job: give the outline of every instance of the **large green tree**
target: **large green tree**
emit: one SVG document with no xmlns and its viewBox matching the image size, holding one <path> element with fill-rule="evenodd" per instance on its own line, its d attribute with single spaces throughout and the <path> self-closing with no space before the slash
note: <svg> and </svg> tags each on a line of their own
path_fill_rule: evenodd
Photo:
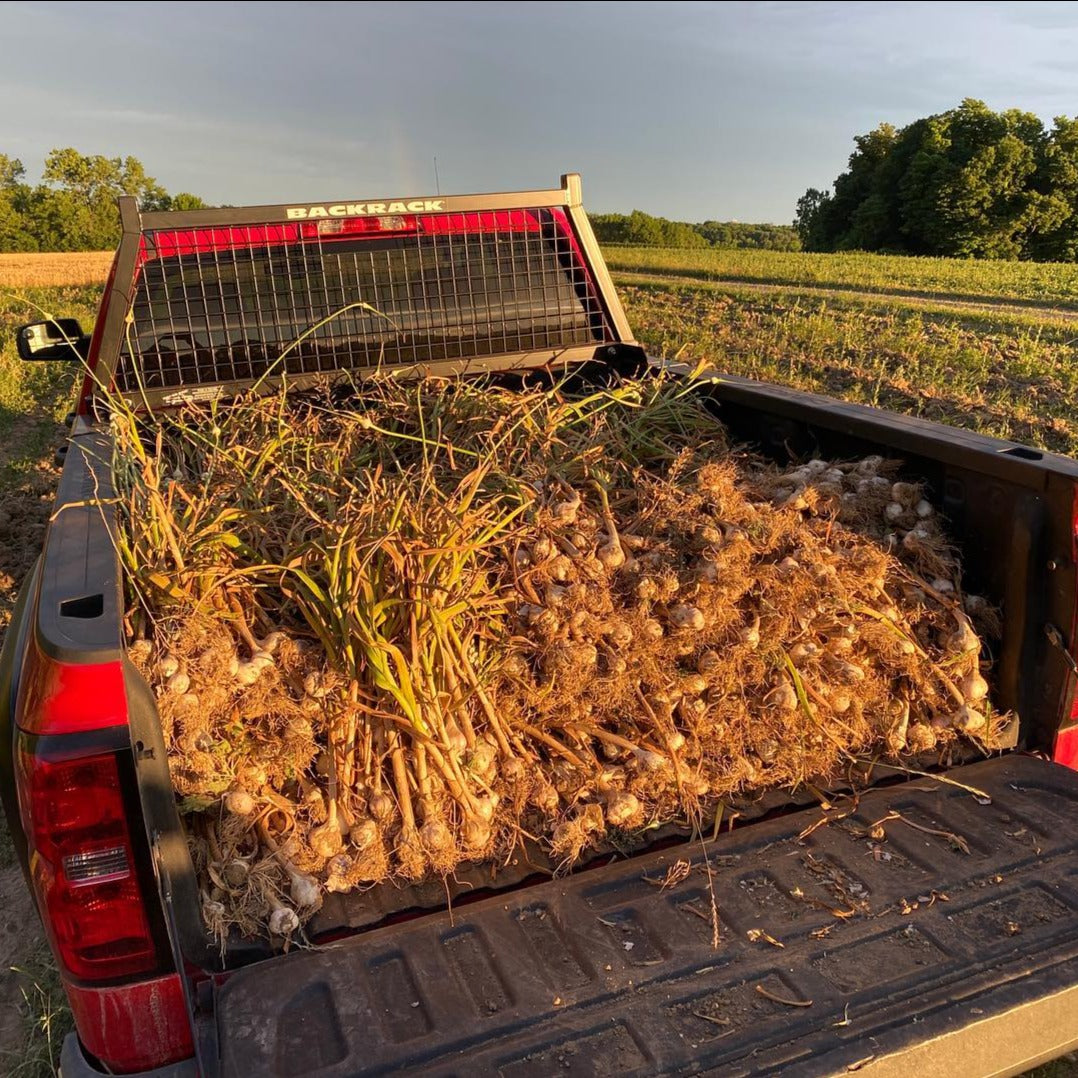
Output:
<svg viewBox="0 0 1078 1078">
<path fill-rule="evenodd" d="M 30 189 L 25 182 L 25 171 L 21 161 L 0 153 L 0 251 L 33 251 L 39 249 L 36 238 L 28 225 L 26 210 Z"/>
<path fill-rule="evenodd" d="M 958 108 L 913 122 L 899 131 L 886 123 L 867 135 L 858 136 L 846 170 L 835 181 L 833 195 L 810 188 L 798 203 L 796 226 L 806 248 L 826 251 L 856 249 L 964 257 L 1001 258 L 1074 258 L 1078 245 L 1078 131 L 1075 121 L 1059 118 L 1049 132 L 1037 116 L 1020 110 L 992 111 L 982 102 L 968 98 Z"/>
<path fill-rule="evenodd" d="M 148 210 L 166 208 L 168 196 L 163 187 L 147 174 L 141 162 L 130 156 L 125 158 L 83 154 L 73 148 L 54 149 L 46 159 L 41 184 L 33 191 L 31 210 L 41 249 L 52 250 L 105 249 L 116 246 L 120 231 L 115 202 L 120 195 L 137 197 L 141 208 Z"/>
<path fill-rule="evenodd" d="M 167 196 L 167 204 L 161 208 L 176 211 L 194 210 L 205 208 L 207 204 L 198 196 L 183 191 L 172 196 Z"/>
<path fill-rule="evenodd" d="M 1037 235 L 1031 237 L 1029 246 L 1032 257 L 1046 261 L 1078 261 L 1078 119 L 1057 116 L 1045 149 L 1037 184 L 1038 195 L 1045 201 L 1042 205 L 1042 218 L 1045 223 Z"/>
<path fill-rule="evenodd" d="M 73 148 L 54 149 L 46 159 L 40 182 L 33 186 L 27 183 L 22 162 L 0 153 L 0 251 L 40 250 L 45 251 L 98 250 L 115 247 L 121 233 L 115 201 L 120 196 L 134 196 L 143 210 L 171 209 L 184 210 L 201 208 L 205 205 L 199 197 L 185 192 L 170 196 L 136 158 L 84 154 Z"/>
</svg>

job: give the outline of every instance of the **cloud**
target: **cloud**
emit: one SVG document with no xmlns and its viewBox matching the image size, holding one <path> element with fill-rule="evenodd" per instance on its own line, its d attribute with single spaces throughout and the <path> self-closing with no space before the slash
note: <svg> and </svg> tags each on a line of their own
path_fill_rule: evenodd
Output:
<svg viewBox="0 0 1078 1078">
<path fill-rule="evenodd" d="M 133 11 L 125 4 L 21 3 L 4 7 L 5 59 L 0 74 L 0 148 L 35 165 L 53 145 L 73 145 L 90 152 L 137 155 L 168 189 L 196 191 L 211 200 L 244 203 L 430 190 L 435 153 L 444 187 L 469 190 L 545 186 L 567 167 L 584 171 L 589 204 L 609 209 L 638 207 L 673 216 L 788 220 L 804 187 L 825 184 L 843 167 L 855 134 L 886 120 L 901 124 L 977 95 L 996 107 L 1019 106 L 1049 116 L 1074 109 L 1078 96 L 1078 10 L 1063 4 L 781 3 L 622 3 L 547 4 L 271 5 L 257 10 L 240 3 L 154 4 Z M 42 67 L 39 44 L 44 39 L 58 61 Z"/>
</svg>

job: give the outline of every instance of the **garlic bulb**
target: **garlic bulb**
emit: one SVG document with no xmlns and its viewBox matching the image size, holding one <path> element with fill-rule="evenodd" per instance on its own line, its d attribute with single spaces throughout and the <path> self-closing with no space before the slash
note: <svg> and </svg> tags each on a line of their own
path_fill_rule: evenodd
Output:
<svg viewBox="0 0 1078 1078">
<path fill-rule="evenodd" d="M 290 872 L 290 896 L 297 907 L 301 909 L 312 909 L 321 905 L 321 891 L 316 881 L 312 878 L 297 872 Z"/>
<path fill-rule="evenodd" d="M 530 553 L 532 561 L 536 564 L 542 563 L 552 556 L 555 551 L 554 545 L 551 539 L 545 535 L 539 535 L 532 544 Z"/>
<path fill-rule="evenodd" d="M 837 714 L 843 714 L 850 709 L 852 701 L 849 693 L 841 689 L 835 689 L 830 694 L 828 700 L 833 711 Z"/>
<path fill-rule="evenodd" d="M 626 557 L 617 539 L 613 539 L 605 543 L 601 544 L 597 547 L 595 556 L 605 569 L 610 570 L 619 568 L 625 563 Z"/>
<path fill-rule="evenodd" d="M 234 677 L 238 683 L 246 687 L 253 685 L 258 680 L 265 669 L 265 664 L 253 661 L 239 661 Z"/>
<path fill-rule="evenodd" d="M 820 651 L 819 646 L 811 642 L 802 642 L 794 645 L 790 650 L 789 655 L 794 665 L 799 667 L 810 661 L 818 655 Z"/>
<path fill-rule="evenodd" d="M 365 851 L 375 844 L 379 836 L 378 826 L 374 819 L 366 818 L 356 822 L 350 830 L 349 837 L 352 844 L 361 852 Z"/>
<path fill-rule="evenodd" d="M 760 617 L 755 615 L 751 624 L 742 628 L 739 633 L 739 637 L 742 643 L 750 648 L 755 649 L 760 644 L 760 635 L 759 631 Z"/>
<path fill-rule="evenodd" d="M 171 693 L 177 695 L 185 695 L 190 687 L 190 678 L 184 671 L 177 671 L 168 678 L 166 685 L 167 690 Z"/>
<path fill-rule="evenodd" d="M 295 911 L 283 905 L 278 905 L 273 909 L 268 920 L 268 927 L 270 934 L 276 936 L 287 937 L 299 929 L 300 921 Z"/>
<path fill-rule="evenodd" d="M 987 720 L 981 712 L 969 706 L 963 706 L 952 716 L 952 724 L 954 728 L 966 733 L 976 733 L 984 728 Z"/>
<path fill-rule="evenodd" d="M 796 691 L 789 682 L 783 681 L 770 692 L 765 698 L 765 703 L 778 709 L 787 711 L 796 709 L 799 703 Z"/>
<path fill-rule="evenodd" d="M 234 858 L 227 863 L 222 870 L 221 875 L 230 888 L 241 888 L 246 882 L 249 875 L 249 866 L 247 862 L 239 858 Z"/>
<path fill-rule="evenodd" d="M 328 694 L 328 688 L 324 676 L 318 672 L 310 672 L 304 679 L 303 685 L 306 696 L 316 700 L 325 698 Z"/>
<path fill-rule="evenodd" d="M 683 694 L 694 696 L 698 696 L 707 690 L 708 685 L 705 677 L 698 673 L 688 675 L 682 678 L 679 686 Z"/>
<path fill-rule="evenodd" d="M 328 822 L 314 828 L 309 832 L 308 839 L 311 848 L 318 856 L 328 858 L 341 850 L 342 838 L 339 826 L 334 822 Z"/>
<path fill-rule="evenodd" d="M 272 631 L 258 643 L 259 652 L 263 652 L 272 657 L 276 652 L 281 644 L 288 639 L 285 633 L 278 631 Z"/>
<path fill-rule="evenodd" d="M 654 580 L 648 577 L 643 577 L 637 582 L 636 589 L 636 596 L 643 601 L 651 601 L 658 597 L 659 591 L 658 586 Z"/>
<path fill-rule="evenodd" d="M 559 524 L 575 524 L 581 504 L 580 495 L 574 492 L 570 499 L 555 504 L 552 511 L 555 519 Z"/>
<path fill-rule="evenodd" d="M 851 662 L 842 661 L 838 661 L 832 664 L 835 672 L 839 679 L 848 684 L 853 684 L 865 681 L 866 675 L 863 667 Z"/>
<path fill-rule="evenodd" d="M 979 672 L 975 671 L 963 678 L 960 684 L 960 688 L 966 701 L 970 704 L 975 705 L 985 698 L 988 692 L 988 684 Z"/>
<path fill-rule="evenodd" d="M 636 796 L 627 791 L 619 791 L 608 799 L 606 809 L 606 820 L 609 825 L 615 827 L 625 826 L 641 813 L 642 809 L 639 801 Z"/>
<path fill-rule="evenodd" d="M 686 740 L 684 736 L 679 731 L 675 731 L 667 737 L 667 747 L 670 752 L 678 752 L 685 746 Z"/>
<path fill-rule="evenodd" d="M 386 821 L 395 813 L 395 805 L 392 798 L 383 793 L 376 793 L 371 795 L 368 800 L 367 807 L 371 815 L 375 820 Z"/>
<path fill-rule="evenodd" d="M 245 790 L 241 788 L 236 788 L 227 792 L 224 799 L 226 809 L 232 814 L 243 817 L 249 816 L 254 812 L 255 806 L 254 798 Z"/>
<path fill-rule="evenodd" d="M 444 822 L 438 819 L 431 819 L 424 823 L 419 832 L 420 840 L 427 849 L 437 851 L 447 850 L 452 846 L 453 840 L 448 828 Z"/>
<path fill-rule="evenodd" d="M 894 502 L 898 503 L 904 507 L 912 507 L 915 503 L 918 497 L 918 489 L 916 485 L 905 482 L 897 482 L 892 485 L 891 492 Z"/>
<path fill-rule="evenodd" d="M 466 850 L 481 851 L 489 844 L 491 836 L 491 829 L 489 825 L 479 820 L 472 819 L 466 822 L 463 833 L 463 845 Z"/>
<path fill-rule="evenodd" d="M 150 641 L 144 638 L 139 638 L 128 644 L 128 655 L 133 662 L 142 663 L 148 659 L 152 650 L 152 646 Z"/>
<path fill-rule="evenodd" d="M 961 653 L 980 652 L 980 641 L 965 615 L 956 614 L 955 617 L 958 624 L 956 631 L 947 638 L 946 645 L 950 650 Z"/>
<path fill-rule="evenodd" d="M 706 677 L 716 673 L 723 665 L 721 658 L 717 653 L 711 650 L 707 650 L 700 655 L 697 661 L 697 671 L 702 675 Z"/>
<path fill-rule="evenodd" d="M 671 624 L 679 630 L 692 631 L 700 631 L 706 626 L 706 620 L 704 614 L 699 608 L 683 604 L 679 604 L 671 608 L 668 613 Z"/>
<path fill-rule="evenodd" d="M 166 653 L 159 661 L 157 665 L 157 671 L 162 680 L 168 681 L 180 668 L 180 661 L 173 653 Z"/>
</svg>

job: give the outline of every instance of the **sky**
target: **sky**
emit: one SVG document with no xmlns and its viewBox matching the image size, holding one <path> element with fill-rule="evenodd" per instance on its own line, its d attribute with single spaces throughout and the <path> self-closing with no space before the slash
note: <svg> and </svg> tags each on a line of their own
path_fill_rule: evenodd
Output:
<svg viewBox="0 0 1078 1078">
<path fill-rule="evenodd" d="M 555 187 L 562 171 L 583 173 L 585 206 L 594 211 L 643 210 L 673 218 L 789 222 L 806 187 L 826 187 L 844 167 L 854 136 L 886 120 L 898 126 L 976 96 L 995 108 L 1019 107 L 1049 118 L 1078 111 L 1078 5 L 1067 3 L 380 3 L 0 3 L 0 150 L 21 159 L 35 179 L 50 148 L 72 145 L 87 153 L 137 156 L 169 191 L 192 191 L 212 203 L 255 204 L 435 194 L 434 157 L 442 193 Z"/>
</svg>

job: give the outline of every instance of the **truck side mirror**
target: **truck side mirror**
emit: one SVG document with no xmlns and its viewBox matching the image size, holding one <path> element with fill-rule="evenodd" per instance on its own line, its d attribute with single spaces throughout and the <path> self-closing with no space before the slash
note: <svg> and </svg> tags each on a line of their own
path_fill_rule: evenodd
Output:
<svg viewBox="0 0 1078 1078">
<path fill-rule="evenodd" d="M 89 339 L 84 333 L 77 319 L 61 318 L 20 326 L 16 334 L 17 351 L 21 359 L 29 361 L 84 361 L 87 354 Z"/>
</svg>

